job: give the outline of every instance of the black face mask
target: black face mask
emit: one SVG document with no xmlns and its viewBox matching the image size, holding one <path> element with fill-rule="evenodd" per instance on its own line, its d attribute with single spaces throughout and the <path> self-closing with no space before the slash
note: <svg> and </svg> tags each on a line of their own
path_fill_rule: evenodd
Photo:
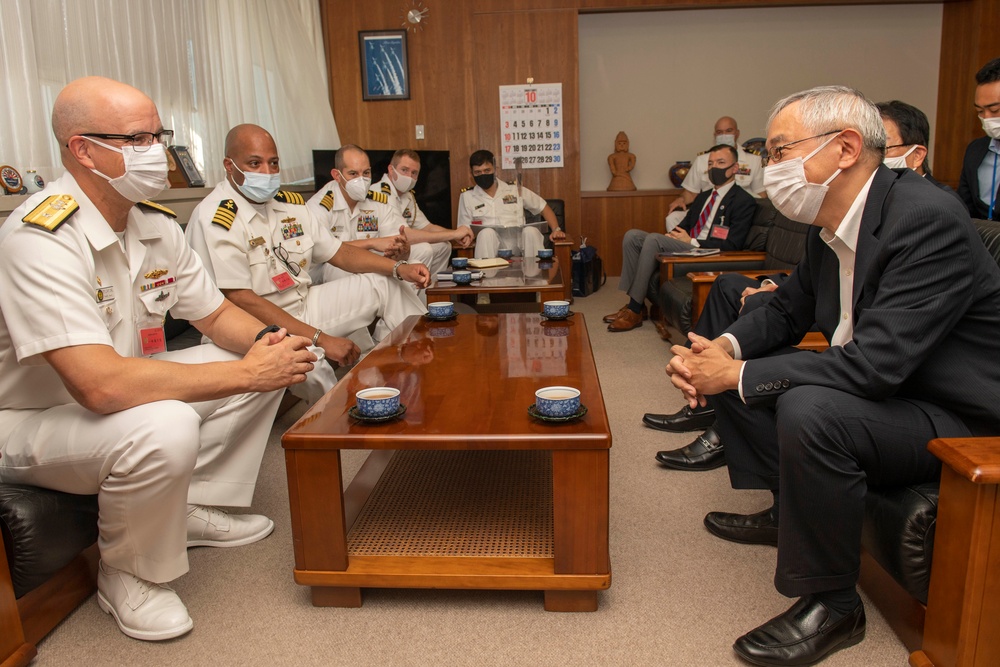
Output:
<svg viewBox="0 0 1000 667">
<path fill-rule="evenodd" d="M 717 187 L 722 185 L 730 179 L 726 175 L 726 173 L 731 166 L 724 168 L 710 168 L 708 174 L 708 178 L 713 185 Z"/>
<path fill-rule="evenodd" d="M 474 178 L 475 183 L 483 190 L 487 190 L 492 187 L 495 181 L 495 174 L 489 173 L 491 174 L 485 174 L 475 175 Z"/>
</svg>

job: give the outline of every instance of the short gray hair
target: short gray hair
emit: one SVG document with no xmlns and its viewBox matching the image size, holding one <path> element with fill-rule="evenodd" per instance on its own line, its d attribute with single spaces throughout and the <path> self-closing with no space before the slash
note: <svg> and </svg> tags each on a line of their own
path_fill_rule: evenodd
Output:
<svg viewBox="0 0 1000 667">
<path fill-rule="evenodd" d="M 843 86 L 821 86 L 793 94 L 778 101 L 773 107 L 767 122 L 768 131 L 777 114 L 793 103 L 799 102 L 799 116 L 805 130 L 812 135 L 851 128 L 859 132 L 863 140 L 863 150 L 881 162 L 885 155 L 886 137 L 884 125 L 877 106 L 856 89 Z"/>
</svg>

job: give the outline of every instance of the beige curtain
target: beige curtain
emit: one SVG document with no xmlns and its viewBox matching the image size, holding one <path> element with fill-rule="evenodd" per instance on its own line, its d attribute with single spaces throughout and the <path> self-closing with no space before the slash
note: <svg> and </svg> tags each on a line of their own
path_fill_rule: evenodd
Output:
<svg viewBox="0 0 1000 667">
<path fill-rule="evenodd" d="M 281 158 L 284 183 L 306 180 L 312 176 L 312 148 L 338 148 L 339 140 L 329 101 L 318 6 L 316 0 L 4 0 L 0 20 L 0 164 L 10 164 L 22 172 L 34 168 L 48 180 L 62 173 L 57 147 L 48 125 L 54 98 L 66 83 L 82 76 L 100 75 L 126 82 L 148 93 L 157 104 L 165 127 L 175 131 L 175 143 L 187 146 L 210 184 L 222 178 L 223 141 L 229 128 L 240 123 L 258 123 L 275 136 Z"/>
</svg>

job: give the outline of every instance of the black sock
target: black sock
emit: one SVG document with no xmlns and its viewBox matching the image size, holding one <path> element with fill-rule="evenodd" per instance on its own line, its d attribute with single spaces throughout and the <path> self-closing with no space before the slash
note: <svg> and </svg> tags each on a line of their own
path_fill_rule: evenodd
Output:
<svg viewBox="0 0 1000 667">
<path fill-rule="evenodd" d="M 643 304 L 631 298 L 627 307 L 634 313 L 639 314 L 643 306 Z"/>
<path fill-rule="evenodd" d="M 854 587 L 841 589 L 819 593 L 815 594 L 815 598 L 822 602 L 831 613 L 830 621 L 835 621 L 845 616 L 856 608 L 860 601 L 859 595 Z"/>
</svg>

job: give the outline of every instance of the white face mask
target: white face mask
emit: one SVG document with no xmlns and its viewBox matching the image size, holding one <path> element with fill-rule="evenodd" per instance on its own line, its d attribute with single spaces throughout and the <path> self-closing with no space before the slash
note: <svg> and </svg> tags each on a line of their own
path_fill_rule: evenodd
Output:
<svg viewBox="0 0 1000 667">
<path fill-rule="evenodd" d="M 414 187 L 416 183 L 416 179 L 400 173 L 397 170 L 393 169 L 396 175 L 395 179 L 393 179 L 393 183 L 396 189 L 399 194 L 404 194 Z"/>
<path fill-rule="evenodd" d="M 906 162 L 906 158 L 916 149 L 917 145 L 913 145 L 907 152 L 900 156 L 896 157 L 892 157 L 886 156 L 883 161 L 886 166 L 893 169 L 908 168 L 908 164 Z"/>
<path fill-rule="evenodd" d="M 823 184 L 810 183 L 805 176 L 804 163 L 838 137 L 839 133 L 826 141 L 813 151 L 803 158 L 799 157 L 768 165 L 764 170 L 764 184 L 768 197 L 780 213 L 791 220 L 812 225 L 818 213 L 827 192 L 829 183 L 842 171 L 838 168 Z"/>
<path fill-rule="evenodd" d="M 365 201 L 372 179 L 360 176 L 345 182 L 344 189 L 347 195 L 356 202 L 360 202 Z"/>
<path fill-rule="evenodd" d="M 280 188 L 280 173 L 268 174 L 253 172 L 243 172 L 230 157 L 233 167 L 244 176 L 244 183 L 235 187 L 250 201 L 256 203 L 264 203 L 273 198 Z"/>
<path fill-rule="evenodd" d="M 1000 139 L 1000 117 L 993 117 L 991 118 L 981 118 L 981 121 L 984 132 L 993 139 Z"/>
<path fill-rule="evenodd" d="M 729 134 L 716 134 L 715 139 L 716 145 L 727 145 L 735 147 L 736 143 L 735 135 Z"/>
<path fill-rule="evenodd" d="M 122 176 L 112 178 L 92 168 L 92 172 L 106 179 L 119 194 L 130 201 L 135 202 L 143 201 L 156 196 L 168 186 L 168 167 L 165 146 L 156 142 L 143 151 L 136 151 L 134 146 L 128 144 L 119 149 L 90 137 L 83 137 L 90 141 L 107 149 L 123 155 L 125 172 Z"/>
</svg>

